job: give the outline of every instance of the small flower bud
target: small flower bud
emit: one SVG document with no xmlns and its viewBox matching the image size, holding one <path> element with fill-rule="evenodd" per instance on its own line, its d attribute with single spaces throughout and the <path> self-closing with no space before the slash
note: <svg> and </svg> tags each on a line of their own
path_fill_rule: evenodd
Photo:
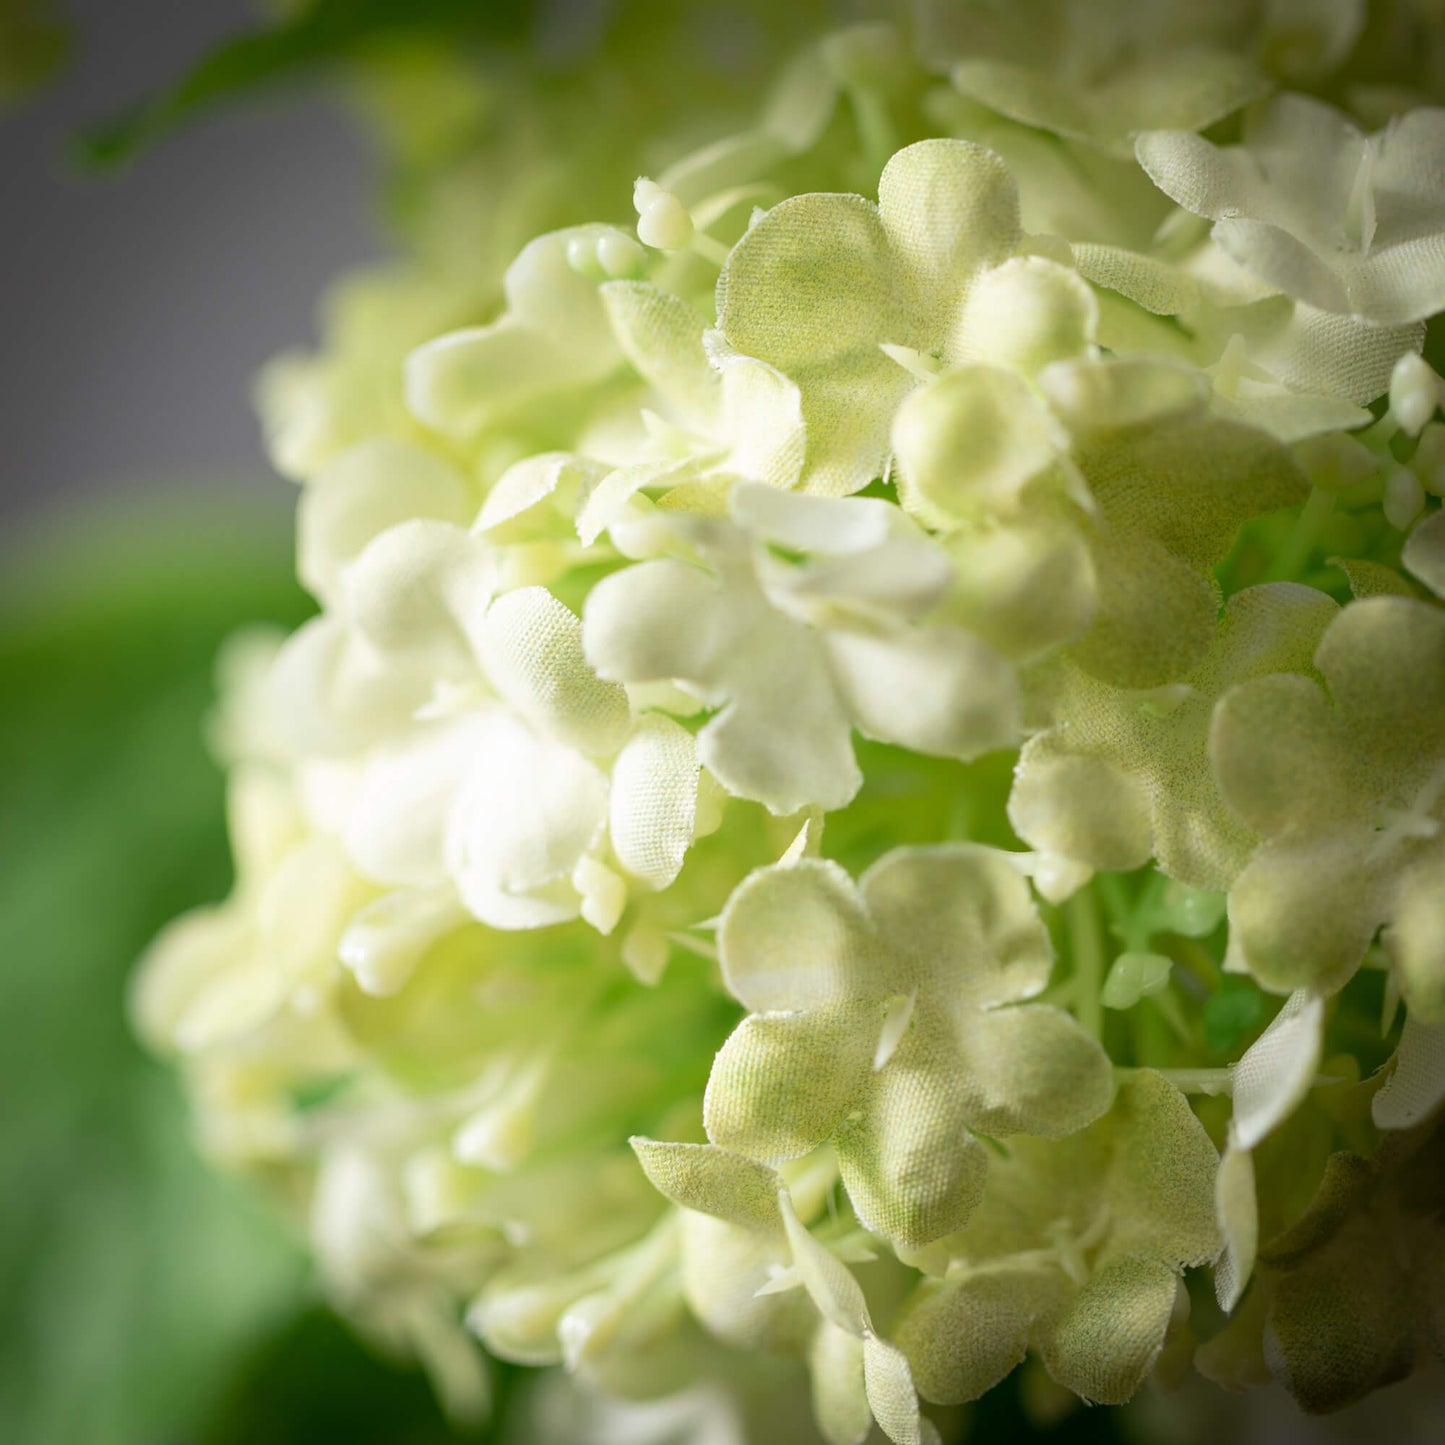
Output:
<svg viewBox="0 0 1445 1445">
<path fill-rule="evenodd" d="M 610 232 L 600 237 L 596 245 L 596 258 L 602 269 L 610 278 L 619 279 L 635 276 L 641 268 L 645 253 L 629 238 L 618 232 Z"/>
<path fill-rule="evenodd" d="M 1389 391 L 1389 412 L 1404 432 L 1417 437 L 1442 402 L 1441 379 L 1422 357 L 1412 352 L 1408 352 L 1399 358 L 1393 370 Z"/>
<path fill-rule="evenodd" d="M 1426 491 L 1445 498 L 1445 423 L 1431 423 L 1425 427 L 1409 466 L 1419 478 Z"/>
<path fill-rule="evenodd" d="M 594 275 L 599 265 L 598 245 L 587 236 L 578 234 L 571 237 L 567 242 L 566 255 L 569 268 L 580 275 Z"/>
<path fill-rule="evenodd" d="M 694 233 L 693 218 L 676 197 L 647 178 L 643 177 L 636 182 L 634 190 L 634 204 L 639 214 L 637 229 L 639 238 L 644 244 L 659 250 L 672 251 L 684 249 L 691 243 Z"/>
<path fill-rule="evenodd" d="M 1387 478 L 1382 509 L 1391 526 L 1401 531 L 1407 530 L 1424 509 L 1425 499 L 1423 486 L 1414 472 L 1402 466 L 1392 468 Z"/>
</svg>

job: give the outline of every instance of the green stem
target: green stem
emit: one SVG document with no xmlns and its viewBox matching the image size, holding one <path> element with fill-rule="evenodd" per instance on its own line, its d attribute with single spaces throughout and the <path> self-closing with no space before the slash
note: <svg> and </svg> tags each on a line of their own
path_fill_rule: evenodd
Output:
<svg viewBox="0 0 1445 1445">
<path fill-rule="evenodd" d="M 1150 1000 L 1156 1007 L 1179 1041 L 1187 1046 L 1193 1042 L 1189 1025 L 1177 998 L 1169 987 L 1157 994 L 1152 996 Z"/>
<path fill-rule="evenodd" d="M 1130 930 L 1130 924 L 1135 908 L 1120 875 L 1107 872 L 1096 873 L 1095 881 L 1099 889 L 1105 909 L 1110 918 L 1111 930 L 1121 941 L 1127 940 Z M 1125 947 L 1133 947 L 1127 942 Z"/>
<path fill-rule="evenodd" d="M 1314 488 L 1302 509 L 1289 536 L 1275 557 L 1266 574 L 1265 581 L 1272 582 L 1293 580 L 1304 566 L 1314 548 L 1319 531 L 1332 512 L 1335 504 L 1335 498 L 1332 492 Z"/>
<path fill-rule="evenodd" d="M 1223 977 L 1220 967 L 1197 941 L 1176 935 L 1168 941 L 1167 952 L 1175 963 L 1189 972 L 1211 993 L 1218 991 L 1222 983 Z"/>
<path fill-rule="evenodd" d="M 1096 1039 L 1101 1036 L 1103 1023 L 1101 995 L 1104 973 L 1104 946 L 1097 901 L 1092 889 L 1081 889 L 1065 904 L 1077 990 L 1075 1001 L 1080 1021 Z"/>
</svg>

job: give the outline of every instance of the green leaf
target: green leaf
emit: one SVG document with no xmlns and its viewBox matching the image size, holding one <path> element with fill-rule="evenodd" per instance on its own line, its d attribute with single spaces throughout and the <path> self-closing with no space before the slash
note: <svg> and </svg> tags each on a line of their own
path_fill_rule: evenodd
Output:
<svg viewBox="0 0 1445 1445">
<path fill-rule="evenodd" d="M 515 40 L 523 32 L 532 7 L 525 0 L 314 0 L 272 27 L 243 34 L 214 48 L 169 90 L 146 99 L 80 135 L 75 149 L 82 165 L 93 170 L 111 169 L 132 159 L 177 126 L 230 102 L 272 85 L 358 56 L 375 46 L 421 36 L 461 44 Z"/>
<path fill-rule="evenodd" d="M 0 748 L 10 762 L 0 779 L 0 1013 L 13 1023 L 0 1054 L 0 1149 L 9 1182 L 0 1199 L 0 1436 L 43 1445 L 130 1445 L 187 1435 L 242 1352 L 295 1310 L 303 1297 L 301 1255 L 259 1203 L 214 1173 L 194 1151 L 175 1079 L 142 1053 L 127 1027 L 123 997 L 131 963 L 162 923 L 179 910 L 225 891 L 229 875 L 221 775 L 202 747 L 202 718 L 212 699 L 212 656 L 225 633 L 250 618 L 294 621 L 307 605 L 292 580 L 285 535 L 233 515 L 172 508 L 165 513 L 99 518 L 94 535 L 28 544 L 0 570 Z"/>
<path fill-rule="evenodd" d="M 1262 1015 L 1264 1007 L 1263 995 L 1250 980 L 1230 976 L 1224 980 L 1220 990 L 1206 1002 L 1204 1016 L 1206 1045 L 1213 1053 L 1232 1056 Z"/>
</svg>

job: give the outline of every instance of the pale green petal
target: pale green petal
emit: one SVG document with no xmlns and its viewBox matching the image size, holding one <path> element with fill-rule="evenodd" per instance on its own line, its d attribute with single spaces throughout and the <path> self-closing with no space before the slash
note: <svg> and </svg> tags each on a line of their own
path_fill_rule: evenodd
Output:
<svg viewBox="0 0 1445 1445">
<path fill-rule="evenodd" d="M 916 384 L 914 377 L 879 351 L 838 358 L 812 378 L 796 375 L 802 390 L 802 409 L 807 442 L 806 461 L 799 485 L 809 491 L 828 496 L 851 495 L 886 474 L 889 461 L 889 425 L 898 406 Z"/>
<path fill-rule="evenodd" d="M 473 526 L 474 532 L 501 541 L 522 540 L 516 535 L 520 530 L 524 537 L 536 527 L 534 520 L 508 528 L 549 497 L 570 508 L 581 505 L 582 498 L 606 476 L 610 469 L 601 463 L 565 452 L 545 452 L 524 458 L 507 469 L 491 487 Z M 545 536 L 547 528 L 557 528 L 554 511 L 538 529 Z"/>
<path fill-rule="evenodd" d="M 777 369 L 754 359 L 729 354 L 713 357 L 713 364 L 721 368 L 721 412 L 717 427 L 718 439 L 730 445 L 725 465 L 730 473 L 775 487 L 788 488 L 797 484 L 806 454 L 806 429 L 798 384 Z"/>
<path fill-rule="evenodd" d="M 473 638 L 480 660 L 493 686 L 519 713 L 561 741 L 591 755 L 606 755 L 615 751 L 627 735 L 631 715 L 624 689 L 616 683 L 601 681 L 583 654 L 581 621 L 544 587 L 525 587 L 506 593 L 492 604 Z"/>
<path fill-rule="evenodd" d="M 1091 351 L 1099 313 L 1095 293 L 1075 269 L 1039 256 L 1025 256 L 1007 260 L 982 275 L 969 289 L 945 354 L 950 362 L 975 360 L 1013 367 L 1030 376 L 1049 364 L 1081 356 Z"/>
<path fill-rule="evenodd" d="M 1415 850 L 1401 868 L 1394 885 L 1388 920 L 1381 939 L 1392 963 L 1400 992 L 1412 1015 L 1422 1023 L 1445 1024 L 1445 885 L 1445 840 L 1439 836 Z"/>
<path fill-rule="evenodd" d="M 602 677 L 630 683 L 675 681 L 722 710 L 697 736 L 699 762 L 732 793 L 764 803 L 772 812 L 785 816 L 805 806 L 841 807 L 855 794 L 862 780 L 853 753 L 849 718 L 818 634 L 774 609 L 756 587 L 734 575 L 726 585 L 698 569 L 673 560 L 644 563 L 608 577 L 593 588 L 585 609 L 583 637 L 586 656 Z"/>
<path fill-rule="evenodd" d="M 1242 148 L 1222 149 L 1190 129 L 1159 127 L 1138 136 L 1134 149 L 1139 163 L 1158 187 L 1188 211 L 1218 221 L 1232 208 L 1238 210 L 1243 196 L 1260 205 L 1264 183 Z"/>
<path fill-rule="evenodd" d="M 1409 1129 L 1431 1117 L 1445 1100 L 1445 1025 L 1424 1023 L 1409 1015 L 1406 1020 L 1394 1059 L 1394 1067 L 1384 1085 L 1373 1097 L 1371 1106 L 1374 1122 L 1382 1129 Z"/>
<path fill-rule="evenodd" d="M 1025 879 L 1004 852 L 972 844 L 960 843 L 922 848 L 898 848 L 887 854 L 863 876 L 860 886 L 866 907 L 881 935 L 907 959 L 912 980 L 924 981 L 946 1001 L 958 1000 L 976 1009 L 1036 996 L 1046 986 L 1052 967 L 1052 949 L 1047 931 L 1037 915 Z"/>
<path fill-rule="evenodd" d="M 737 1349 L 798 1353 L 818 1330 L 818 1313 L 802 1289 L 757 1294 L 790 1265 L 790 1255 L 774 1195 L 772 1203 L 774 1226 L 772 1233 L 742 1228 L 702 1213 L 686 1212 L 682 1221 L 682 1287 L 688 1307 L 709 1334 Z"/>
<path fill-rule="evenodd" d="M 1022 1133 L 1059 1137 L 1080 1129 L 1107 1111 L 1114 1095 L 1114 1078 L 1107 1054 L 1070 1014 L 1047 1004 L 1010 1006 L 977 1016 L 966 1025 L 960 1042 L 971 1072 L 959 1085 L 965 1094 L 970 1125 L 986 1134 L 1003 1135 Z"/>
<path fill-rule="evenodd" d="M 777 595 L 813 614 L 814 620 L 824 627 L 854 628 L 880 625 L 886 617 L 899 624 L 913 621 L 936 622 L 938 617 L 931 617 L 948 596 L 954 577 L 947 555 L 928 538 L 909 536 L 902 527 L 895 536 L 868 551 L 813 561 L 806 569 L 788 570 L 769 559 L 764 564 Z M 893 520 L 911 526 L 900 508 L 889 507 Z M 892 636 L 906 647 L 913 634 L 900 630 Z"/>
<path fill-rule="evenodd" d="M 815 1336 L 808 1355 L 815 1417 L 828 1445 L 863 1445 L 873 1428 L 873 1419 L 864 1384 L 863 1341 L 855 1335 L 824 1321 Z"/>
<path fill-rule="evenodd" d="M 475 758 L 490 740 L 487 726 L 473 716 L 421 725 L 369 754 L 342 834 L 347 853 L 363 876 L 388 886 L 423 887 L 439 884 L 446 876 L 445 839 L 450 810 Z"/>
<path fill-rule="evenodd" d="M 877 351 L 879 321 L 903 320 L 903 307 L 893 289 L 891 242 L 874 205 L 858 196 L 805 195 L 787 199 L 761 216 L 731 252 L 718 285 L 718 326 L 734 349 L 797 377 L 815 367 L 820 369 L 851 354 Z"/>
<path fill-rule="evenodd" d="M 139 963 L 130 988 L 128 1003 L 132 1023 L 150 1047 L 162 1052 L 207 1045 L 217 1031 L 206 1023 L 205 998 L 219 987 L 226 990 L 232 1010 L 229 1023 L 237 1035 L 272 1015 L 283 999 L 282 981 L 276 970 L 253 958 L 255 939 L 252 925 L 237 909 L 206 906 L 173 919 L 151 943 Z M 227 979 L 247 979 L 244 990 L 228 988 Z"/>
<path fill-rule="evenodd" d="M 1019 692 L 1013 668 L 987 644 L 959 629 L 945 625 L 883 637 L 837 631 L 827 639 L 841 693 L 856 727 L 866 736 L 904 746 L 919 752 L 968 760 L 1015 743 L 1019 733 Z"/>
<path fill-rule="evenodd" d="M 1118 1258 L 1091 1278 L 1062 1318 L 1043 1322 L 1039 1332 L 1039 1347 L 1050 1376 L 1088 1402 L 1121 1405 L 1134 1395 L 1154 1365 L 1163 1345 L 1173 1311 L 1178 1281 L 1170 1267 L 1149 1259 Z"/>
<path fill-rule="evenodd" d="M 1199 316 L 1201 335 L 1212 333 L 1220 351 L 1236 331 L 1246 339 L 1250 360 L 1298 392 L 1318 393 L 1363 407 L 1387 392 L 1395 364 L 1403 353 L 1419 351 L 1424 339 L 1423 323 L 1395 327 L 1375 325 L 1357 318 L 1323 311 L 1299 301 L 1285 314 L 1272 302 L 1218 312 L 1212 320 L 1208 311 Z M 1363 426 L 1363 417 L 1341 422 L 1341 426 Z"/>
<path fill-rule="evenodd" d="M 1352 310 L 1350 291 L 1345 284 L 1304 242 L 1275 226 L 1245 217 L 1226 217 L 1214 225 L 1214 238 L 1237 262 L 1282 291 L 1324 311 L 1348 312 Z"/>
<path fill-rule="evenodd" d="M 675 560 L 644 562 L 602 579 L 589 593 L 583 616 L 582 640 L 585 657 L 601 677 L 625 683 L 660 681 L 694 675 L 710 666 L 715 638 L 723 622 L 723 595 L 718 582 L 706 572 Z"/>
<path fill-rule="evenodd" d="M 1412 531 L 1404 546 L 1402 557 L 1405 566 L 1440 597 L 1445 598 L 1445 508 L 1424 518 Z"/>
<path fill-rule="evenodd" d="M 1242 389 L 1235 397 L 1216 396 L 1214 410 L 1222 418 L 1264 431 L 1280 442 L 1290 443 L 1327 433 L 1358 428 L 1368 424 L 1372 416 L 1366 409 L 1335 397 L 1299 393 L 1265 385 L 1256 393 Z"/>
<path fill-rule="evenodd" d="M 733 891 L 719 923 L 718 942 L 723 981 L 731 994 L 754 1011 L 810 1009 L 840 1003 L 871 987 L 887 993 L 889 984 L 877 976 L 880 944 L 851 878 L 835 863 L 806 858 L 793 864 L 757 870 Z"/>
<path fill-rule="evenodd" d="M 437 455 L 396 439 L 378 438 L 353 446 L 330 460 L 303 493 L 297 512 L 297 571 L 304 585 L 322 600 L 334 604 L 340 596 L 341 573 L 377 534 L 412 518 L 431 518 L 460 526 L 468 524 L 476 503 L 463 477 Z"/>
<path fill-rule="evenodd" d="M 618 861 L 627 872 L 655 889 L 665 888 L 677 877 L 695 834 L 699 775 L 694 739 L 684 727 L 658 713 L 642 717 L 612 765 L 609 801 L 609 837 Z"/>
<path fill-rule="evenodd" d="M 947 543 L 957 579 L 951 609 L 967 628 L 1008 656 L 1025 663 L 1075 638 L 1092 623 L 1097 583 L 1090 550 L 1077 531 L 1061 521 L 1039 518 L 1017 523 L 988 521 L 954 530 Z"/>
<path fill-rule="evenodd" d="M 1022 123 L 1092 144 L 1115 155 L 1129 155 L 1135 131 L 1167 125 L 1201 130 L 1233 112 L 1266 89 L 1267 82 L 1250 59 L 1217 51 L 1190 48 L 1175 54 L 1155 52 L 1112 71 L 1086 89 L 1070 89 L 1055 76 L 999 60 L 964 61 L 953 70 L 953 82 L 961 92 Z"/>
<path fill-rule="evenodd" d="M 1351 768 L 1346 738 L 1320 686 L 1310 678 L 1282 673 L 1242 682 L 1223 694 L 1213 713 L 1209 745 L 1211 761 L 1224 801 L 1251 829 L 1272 836 L 1295 826 L 1321 828 L 1350 814 L 1356 806 L 1351 790 Z"/>
<path fill-rule="evenodd" d="M 1072 247 L 1076 265 L 1081 275 L 1094 284 L 1124 296 L 1153 315 L 1176 315 L 1196 309 L 1203 299 L 1199 281 L 1187 271 L 1163 259 L 1111 245 L 1083 243 Z"/>
<path fill-rule="evenodd" d="M 767 1162 L 800 1157 L 827 1140 L 855 1103 L 870 1073 L 875 1040 L 861 1027 L 857 1009 L 845 1006 L 799 1013 L 756 1014 L 744 1019 L 720 1050 L 712 1068 L 704 1104 L 704 1120 L 709 1138 L 715 1143 Z"/>
<path fill-rule="evenodd" d="M 1096 610 L 1092 626 L 1069 650 L 1069 656 L 1094 676 L 1119 688 L 1150 689 L 1184 677 L 1203 660 L 1214 637 L 1220 595 L 1213 579 L 1150 536 L 1139 534 L 1126 522 L 1128 529 L 1104 534 L 1095 540 L 1092 549 L 1096 586 Z"/>
<path fill-rule="evenodd" d="M 450 815 L 447 848 L 449 865 L 464 904 L 479 920 L 498 928 L 534 927 L 575 917 L 580 903 L 569 881 L 580 859 L 600 839 L 607 817 L 607 781 L 597 767 L 574 750 L 532 732 L 509 714 L 498 712 L 487 715 L 488 733 Z"/>
<path fill-rule="evenodd" d="M 853 563 L 857 555 L 879 548 L 908 525 L 892 504 L 875 498 L 849 499 L 808 496 L 754 484 L 737 485 L 729 495 L 729 513 L 753 535 L 798 552 L 824 556 L 843 556 Z"/>
<path fill-rule="evenodd" d="M 1182 1092 L 1153 1070 L 1140 1070 L 1121 1085 L 1116 1105 L 1109 1118 L 1115 1142 L 1108 1188 L 1114 1219 L 1110 1253 L 1163 1262 L 1175 1271 L 1214 1259 L 1222 1244 L 1215 1216 L 1214 1191 L 1219 1155 Z"/>
<path fill-rule="evenodd" d="M 1344 573 L 1349 585 L 1351 596 L 1357 599 L 1380 595 L 1411 597 L 1418 595 L 1408 580 L 1393 567 L 1366 559 L 1337 558 L 1330 558 L 1330 565 Z"/>
<path fill-rule="evenodd" d="M 808 452 L 802 484 L 810 490 L 837 496 L 855 492 L 882 473 L 888 455 L 888 424 L 895 406 L 915 383 L 911 376 L 877 349 L 882 341 L 917 347 L 923 342 L 916 299 L 898 285 L 897 262 L 875 206 L 857 196 L 805 195 L 782 202 L 753 225 L 731 253 L 718 284 L 718 325 L 731 349 L 764 362 L 790 377 L 800 386 Z"/>
<path fill-rule="evenodd" d="M 1209 378 L 1192 367 L 1164 361 L 1112 357 L 1099 359 L 1057 361 L 1045 367 L 1036 382 L 1057 415 L 1076 434 L 1120 431 L 1201 412 L 1210 400 Z"/>
<path fill-rule="evenodd" d="M 987 1150 L 966 1131 L 968 1110 L 949 1063 L 957 1067 L 957 1057 L 918 1042 L 929 1026 L 921 1021 L 871 1080 L 856 1108 L 862 1117 L 844 1122 L 834 1138 L 846 1189 L 863 1226 L 907 1248 L 919 1248 L 963 1227 L 981 1197 L 987 1166 Z"/>
<path fill-rule="evenodd" d="M 1278 583 L 1245 589 L 1230 599 L 1208 654 L 1182 687 L 1142 693 L 1108 687 L 1065 663 L 1034 676 L 1042 711 L 1056 722 L 1026 745 L 1017 770 L 1010 815 L 1017 831 L 1036 846 L 1095 868 L 1130 868 L 1152 851 L 1167 875 L 1207 889 L 1225 889 L 1257 841 L 1223 803 L 1208 761 L 1207 740 L 1214 695 L 1240 677 L 1292 666 L 1308 668 L 1318 638 L 1337 610 L 1330 598 L 1297 584 Z"/>
<path fill-rule="evenodd" d="M 1250 1151 L 1230 1144 L 1221 1159 L 1216 1186 L 1216 1214 L 1226 1246 L 1215 1268 L 1215 1286 L 1218 1303 L 1227 1314 L 1234 1310 L 1252 1277 L 1257 1253 L 1259 1225 L 1254 1164 Z"/>
<path fill-rule="evenodd" d="M 938 1445 L 939 1438 L 931 1423 L 920 1417 L 917 1396 L 907 1358 L 897 1347 L 869 1331 L 864 1338 L 864 1371 L 866 1392 L 871 1411 L 880 1428 L 895 1445 Z"/>
<path fill-rule="evenodd" d="M 1244 520 L 1304 501 L 1309 493 L 1305 480 L 1289 451 L 1271 438 L 1247 428 L 1207 418 L 1177 422 L 1138 433 L 1127 440 L 1103 441 L 1084 450 L 1079 461 L 1095 497 L 1111 525 L 1121 532 L 1142 532 L 1159 540 L 1172 554 L 1200 568 L 1211 567 L 1225 556 Z"/>
<path fill-rule="evenodd" d="M 659 1142 L 636 1136 L 629 1141 L 648 1178 L 660 1192 L 675 1203 L 746 1229 L 771 1234 L 779 1234 L 783 1226 L 777 1196 L 782 1183 L 772 1169 L 751 1159 L 711 1145 Z"/>
<path fill-rule="evenodd" d="M 1294 1112 L 1312 1087 L 1323 1049 L 1325 1008 L 1323 998 L 1301 989 L 1292 995 L 1259 1039 L 1248 1049 L 1233 1070 L 1235 1100 L 1230 1140 L 1240 1149 L 1253 1150 Z"/>
<path fill-rule="evenodd" d="M 830 810 L 847 805 L 863 782 L 852 748 L 851 729 L 833 677 L 809 634 L 800 629 L 775 635 L 772 647 L 757 646 L 735 658 L 741 686 L 751 684 L 747 692 L 734 691 L 731 703 L 698 736 L 699 760 L 730 792 L 762 803 L 780 817 L 814 805 Z"/>
<path fill-rule="evenodd" d="M 1388 906 L 1376 870 L 1366 862 L 1373 835 L 1367 828 L 1325 833 L 1318 838 L 1264 845 L 1236 880 L 1230 894 L 1231 950 L 1237 950 L 1258 982 L 1269 991 L 1287 993 L 1303 987 L 1329 994 L 1343 985 L 1357 968 Z"/>
<path fill-rule="evenodd" d="M 826 1321 L 838 1328 L 862 1337 L 871 1327 L 863 1293 L 851 1271 L 800 1222 L 790 1196 L 785 1192 L 778 1197 L 782 1218 L 795 1265 L 804 1287 Z"/>
<path fill-rule="evenodd" d="M 709 365 L 702 343 L 707 321 L 680 298 L 649 283 L 632 281 L 611 281 L 598 288 L 606 313 L 626 358 L 641 377 L 685 417 L 701 423 L 712 419 L 720 400 L 720 381 Z"/>
<path fill-rule="evenodd" d="M 905 1305 L 893 1332 L 898 1345 L 908 1357 L 919 1392 L 925 1399 L 940 1404 L 962 1404 L 979 1398 L 1008 1375 L 1024 1359 L 1036 1321 L 1061 1313 L 1073 1289 L 1060 1269 L 1044 1265 L 1000 1264 L 964 1270 L 944 1281 L 921 1282 Z"/>
<path fill-rule="evenodd" d="M 352 633 L 335 617 L 323 613 L 304 624 L 280 647 L 265 682 L 266 710 L 275 721 L 280 743 L 296 752 L 326 758 L 355 754 L 404 728 L 430 692 L 430 679 L 417 658 L 397 662 Z M 459 645 L 447 648 L 448 659 L 463 657 Z"/>
<path fill-rule="evenodd" d="M 979 364 L 950 371 L 917 392 L 899 409 L 893 428 L 893 446 L 897 460 L 900 500 L 926 523 L 939 525 L 993 511 L 1017 508 L 1022 487 L 1055 461 L 1063 440 L 1047 409 L 1017 373 Z"/>
<path fill-rule="evenodd" d="M 469 618 L 481 616 L 499 582 L 495 559 L 461 529 L 441 522 L 421 519 L 406 521 L 375 537 L 343 575 L 343 612 L 372 647 L 384 653 L 393 675 L 410 666 L 445 674 L 474 667 L 464 629 Z"/>
<path fill-rule="evenodd" d="M 1248 118 L 1243 145 L 1222 149 L 1182 130 L 1141 135 L 1136 148 L 1141 164 L 1162 189 L 1187 209 L 1215 220 L 1214 239 L 1245 268 L 1287 294 L 1327 311 L 1350 314 L 1383 325 L 1404 325 L 1424 319 L 1445 304 L 1445 212 L 1439 205 L 1436 178 L 1445 159 L 1445 126 L 1437 109 L 1422 108 L 1406 113 L 1381 136 L 1365 138 L 1346 115 L 1306 96 L 1284 94 Z"/>
<path fill-rule="evenodd" d="M 1397 770 L 1406 777 L 1422 779 L 1432 772 L 1445 749 L 1445 610 L 1422 601 L 1389 596 L 1362 599 L 1343 609 L 1322 640 L 1316 661 L 1344 722 L 1350 745 L 1380 768 Z"/>
<path fill-rule="evenodd" d="M 995 153 L 965 140 L 934 139 L 919 142 L 895 153 L 884 169 L 879 184 L 879 210 L 883 226 L 925 305 L 948 307 L 976 274 L 1011 257 L 1021 238 L 1017 188 L 1007 166 Z M 934 334 L 947 334 L 947 320 L 940 326 L 932 315 Z"/>
<path fill-rule="evenodd" d="M 1019 836 L 1036 848 L 1110 871 L 1129 871 L 1144 864 L 1153 853 L 1153 818 L 1149 794 L 1143 780 L 1102 756 L 1072 751 L 1049 733 L 1030 740 L 1021 753 L 1008 805 L 1009 819 Z"/>
<path fill-rule="evenodd" d="M 449 333 L 424 344 L 407 357 L 405 378 L 407 405 L 422 423 L 453 437 L 469 437 L 505 410 L 544 393 L 599 382 L 615 368 L 621 357 L 595 282 L 572 268 L 568 261 L 568 246 L 576 237 L 595 245 L 601 237 L 621 234 L 609 227 L 593 225 L 543 235 L 526 245 L 509 268 L 505 280 L 507 310 L 491 325 Z"/>
</svg>

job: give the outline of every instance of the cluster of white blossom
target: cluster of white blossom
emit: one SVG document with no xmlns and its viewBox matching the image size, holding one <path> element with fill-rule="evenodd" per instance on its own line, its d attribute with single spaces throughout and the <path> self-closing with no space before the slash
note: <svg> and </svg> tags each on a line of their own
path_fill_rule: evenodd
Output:
<svg viewBox="0 0 1445 1445">
<path fill-rule="evenodd" d="M 924 1409 L 977 1399 L 1030 1354 L 1081 1400 L 1122 1403 L 1150 1376 L 1197 1368 L 1232 1388 L 1275 1376 L 1310 1410 L 1332 1409 L 1412 1371 L 1445 1339 L 1441 1156 L 1445 1068 L 1445 386 L 1420 353 L 1445 289 L 1445 26 L 1431 1 L 934 0 L 910 20 L 824 34 L 789 66 L 754 122 L 597 201 L 607 217 L 528 239 L 500 278 L 435 266 L 353 280 L 328 349 L 271 369 L 261 399 L 277 467 L 300 482 L 299 571 L 321 611 L 289 639 L 246 635 L 226 655 L 215 743 L 231 770 L 235 893 L 168 930 L 139 974 L 134 1008 L 146 1037 L 182 1058 L 207 1147 L 303 1215 L 332 1298 L 383 1343 L 420 1355 L 458 1414 L 485 1409 L 484 1357 L 565 1368 L 609 1397 L 658 1397 L 707 1380 L 737 1397 L 805 1361 L 818 1429 L 830 1443 L 939 1438 Z M 529 167 L 495 164 L 483 202 L 527 217 Z"/>
</svg>

